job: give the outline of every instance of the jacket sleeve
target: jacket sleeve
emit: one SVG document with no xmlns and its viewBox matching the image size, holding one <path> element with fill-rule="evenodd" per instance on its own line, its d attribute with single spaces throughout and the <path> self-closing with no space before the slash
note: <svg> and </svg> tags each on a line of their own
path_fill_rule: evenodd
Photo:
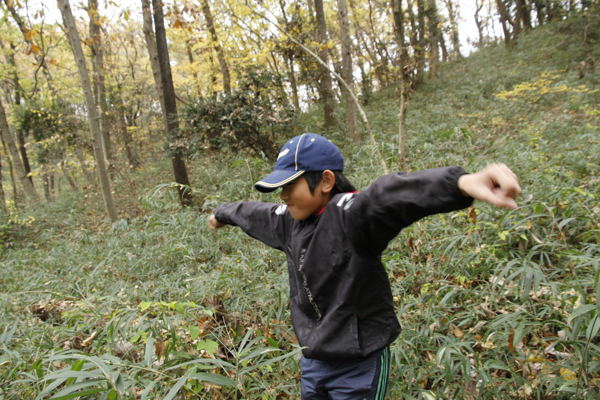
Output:
<svg viewBox="0 0 600 400">
<path fill-rule="evenodd" d="M 452 211 L 470 206 L 473 202 L 473 198 L 463 196 L 458 187 L 458 178 L 466 173 L 461 167 L 450 167 L 429 170 L 406 174 L 398 172 L 386 175 L 378 179 L 366 189 L 354 196 L 345 213 L 346 229 L 353 247 L 360 253 L 381 253 L 386 247 L 389 241 L 395 237 L 401 230 L 425 216 Z"/>
<path fill-rule="evenodd" d="M 271 247 L 284 251 L 291 225 L 292 219 L 287 211 L 286 206 L 273 203 L 251 202 L 237 202 L 235 203 L 219 205 L 214 212 L 215 218 L 221 223 L 240 227 L 247 234 Z"/>
</svg>

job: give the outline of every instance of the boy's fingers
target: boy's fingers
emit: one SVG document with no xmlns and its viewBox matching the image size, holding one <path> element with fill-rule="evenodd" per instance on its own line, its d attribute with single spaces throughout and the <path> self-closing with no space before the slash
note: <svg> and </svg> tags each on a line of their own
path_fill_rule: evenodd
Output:
<svg viewBox="0 0 600 400">
<path fill-rule="evenodd" d="M 496 189 L 492 191 L 493 197 L 489 202 L 499 207 L 506 207 L 512 209 L 517 209 L 518 207 L 515 198 L 519 195 L 514 192 L 507 193 L 500 188 L 496 188 Z"/>
<path fill-rule="evenodd" d="M 208 221 L 209 229 L 210 227 L 211 231 L 216 232 L 217 229 L 221 228 L 226 225 L 221 223 L 220 223 L 213 214 L 209 216 Z"/>
<path fill-rule="evenodd" d="M 519 185 L 517 176 L 504 164 L 495 164 L 490 167 L 489 173 L 494 185 L 500 188 L 504 196 L 514 199 L 520 195 L 521 189 Z"/>
<path fill-rule="evenodd" d="M 465 193 L 476 199 L 489 203 L 498 207 L 504 207 L 514 209 L 518 208 L 517 204 L 515 200 L 521 192 L 517 177 L 505 164 L 492 164 L 475 174 L 464 176 L 463 181 L 459 180 L 459 188 Z"/>
</svg>

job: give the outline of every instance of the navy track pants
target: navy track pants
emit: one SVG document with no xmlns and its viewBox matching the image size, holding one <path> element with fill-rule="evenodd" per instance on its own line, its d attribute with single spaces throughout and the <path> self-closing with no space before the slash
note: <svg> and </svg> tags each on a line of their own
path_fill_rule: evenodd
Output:
<svg viewBox="0 0 600 400">
<path fill-rule="evenodd" d="M 356 362 L 328 362 L 301 357 L 301 395 L 302 400 L 384 400 L 386 392 L 390 369 L 390 350 L 389 346 L 364 360 Z"/>
</svg>

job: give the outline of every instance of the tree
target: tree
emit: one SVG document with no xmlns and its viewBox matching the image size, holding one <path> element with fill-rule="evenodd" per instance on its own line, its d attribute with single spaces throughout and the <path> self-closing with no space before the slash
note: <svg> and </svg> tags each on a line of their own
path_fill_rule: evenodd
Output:
<svg viewBox="0 0 600 400">
<path fill-rule="evenodd" d="M 1 155 L 0 158 L 0 225 L 5 225 L 7 222 L 8 218 L 6 204 L 6 200 L 3 185 L 3 181 L 2 166 Z"/>
<path fill-rule="evenodd" d="M 38 46 L 33 40 L 34 37 L 38 36 L 39 32 L 28 28 L 20 16 L 15 10 L 13 1 L 8 0 L 4 0 L 6 5 L 22 33 L 25 41 L 28 47 L 28 52 L 34 54 L 37 63 L 46 77 L 46 82 L 54 98 L 60 101 L 61 98 L 55 88 L 53 83 L 53 79 L 47 65 L 43 46 Z"/>
<path fill-rule="evenodd" d="M 58 0 L 61 13 L 65 26 L 71 47 L 78 69 L 80 81 L 84 94 L 93 146 L 96 165 L 106 211 L 109 218 L 114 222 L 118 218 L 112 197 L 111 188 L 103 153 L 101 145 L 101 140 L 97 114 L 91 85 L 83 51 L 73 15 L 68 0 Z"/>
<path fill-rule="evenodd" d="M 0 127 L 2 136 L 6 144 L 12 158 L 13 164 L 15 168 L 24 192 L 37 206 L 40 200 L 31 181 L 28 179 L 27 174 L 24 168 L 19 155 L 12 132 L 10 131 L 4 107 L 0 99 Z"/>
<path fill-rule="evenodd" d="M 224 53 L 219 41 L 209 4 L 207 0 L 202 0 L 202 8 L 205 18 L 207 27 L 210 34 L 213 47 L 217 55 L 223 79 L 223 89 L 226 94 L 231 92 L 231 81 L 230 77 L 229 68 L 225 59 Z"/>
<path fill-rule="evenodd" d="M 428 0 L 428 6 L 427 13 L 429 32 L 429 46 L 430 50 L 429 55 L 430 55 L 429 59 L 430 77 L 435 78 L 438 76 L 440 68 L 439 53 L 440 36 L 439 23 L 439 18 L 435 0 Z"/>
<path fill-rule="evenodd" d="M 354 91 L 354 83 L 352 61 L 352 40 L 350 36 L 347 5 L 345 0 L 338 0 L 338 17 L 339 21 L 342 47 L 342 77 L 352 91 Z M 344 88 L 346 108 L 349 135 L 352 139 L 356 140 L 360 139 L 360 134 L 358 127 L 357 111 L 353 100 L 345 87 Z"/>
<path fill-rule="evenodd" d="M 451 37 L 452 42 L 453 46 L 454 54 L 455 59 L 459 59 L 463 57 L 460 51 L 460 44 L 458 28 L 457 15 L 457 7 L 453 0 L 444 0 L 446 4 L 448 12 L 448 16 L 450 21 Z"/>
<path fill-rule="evenodd" d="M 179 119 L 177 113 L 177 107 L 171 71 L 169 53 L 166 38 L 166 32 L 164 22 L 163 9 L 160 0 L 152 0 L 152 4 L 154 20 L 158 58 L 164 101 L 163 115 L 165 130 L 167 137 L 176 136 L 179 129 Z M 180 155 L 175 154 L 171 156 L 175 182 L 179 184 L 178 191 L 181 203 L 184 205 L 191 205 L 193 198 L 189 189 L 190 184 L 185 163 Z"/>
<path fill-rule="evenodd" d="M 325 125 L 326 128 L 332 128 L 338 124 L 334 113 L 334 97 L 332 87 L 332 81 L 331 76 L 328 70 L 320 66 L 319 71 L 318 86 L 321 97 L 322 103 L 323 101 Z M 321 47 L 318 53 L 319 57 L 325 64 L 329 64 L 328 51 L 327 52 L 328 44 L 326 20 L 323 5 L 323 0 L 315 0 L 314 5 L 316 14 L 317 28 L 317 40 Z"/>
<path fill-rule="evenodd" d="M 398 166 L 399 170 L 406 170 L 405 142 L 406 132 L 406 118 L 408 103 L 408 94 L 410 89 L 409 60 L 404 38 L 405 33 L 404 26 L 404 18 L 402 8 L 402 0 L 392 0 L 392 10 L 394 25 L 394 29 L 397 43 L 400 50 L 400 63 L 401 83 L 401 101 L 399 119 L 399 137 Z"/>
<path fill-rule="evenodd" d="M 497 2 L 498 11 L 500 16 L 500 21 L 503 31 L 506 45 L 509 45 L 511 41 L 511 36 L 510 31 L 508 25 L 514 25 L 506 8 L 503 0 L 496 0 Z"/>
<path fill-rule="evenodd" d="M 150 0 L 141 0 L 143 16 L 143 30 L 146 41 L 152 71 L 156 89 L 161 107 L 161 111 L 165 109 L 164 94 L 162 86 L 162 80 L 161 75 L 155 34 L 154 34 L 152 14 Z"/>
<path fill-rule="evenodd" d="M 288 40 L 279 44 L 280 51 L 284 57 L 292 91 L 292 96 L 294 107 L 297 113 L 301 112 L 298 91 L 298 86 L 296 78 L 296 74 L 294 68 L 294 58 L 296 55 L 296 47 Z M 279 0 L 279 4 L 281 9 L 283 19 L 285 22 L 286 31 L 291 32 L 295 31 L 300 32 L 302 25 L 302 19 L 299 12 L 298 5 L 296 4 L 292 14 L 292 21 L 289 21 L 286 13 L 284 1 L 283 0 Z"/>
<path fill-rule="evenodd" d="M 478 43 L 480 50 L 483 46 L 483 23 L 480 17 L 480 13 L 484 5 L 484 0 L 476 0 L 474 17 L 478 31 L 479 37 L 479 39 Z"/>
<path fill-rule="evenodd" d="M 90 17 L 89 25 L 89 29 L 91 44 L 93 75 L 93 85 L 96 102 L 100 109 L 100 129 L 104 154 L 110 166 L 113 162 L 113 153 L 109 131 L 107 95 L 106 91 L 103 52 L 102 46 L 101 25 L 101 21 L 98 9 L 98 0 L 88 0 L 88 13 Z"/>
</svg>

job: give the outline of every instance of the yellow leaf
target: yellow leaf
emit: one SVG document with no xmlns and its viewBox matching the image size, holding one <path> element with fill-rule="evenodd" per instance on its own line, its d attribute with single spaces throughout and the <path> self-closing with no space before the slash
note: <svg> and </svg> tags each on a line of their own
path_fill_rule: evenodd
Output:
<svg viewBox="0 0 600 400">
<path fill-rule="evenodd" d="M 38 54 L 41 49 L 39 46 L 35 45 L 32 44 L 31 46 L 31 50 L 33 53 Z"/>
<path fill-rule="evenodd" d="M 472 206 L 470 206 L 468 216 L 470 220 L 473 224 L 476 224 L 477 222 L 477 214 L 474 207 Z"/>
<path fill-rule="evenodd" d="M 562 376 L 568 381 L 577 379 L 577 374 L 572 371 L 566 368 L 561 368 L 559 372 L 560 372 L 561 376 Z"/>
<path fill-rule="evenodd" d="M 464 332 L 458 328 L 454 328 L 453 333 L 457 338 L 460 338 L 464 336 Z"/>
</svg>

